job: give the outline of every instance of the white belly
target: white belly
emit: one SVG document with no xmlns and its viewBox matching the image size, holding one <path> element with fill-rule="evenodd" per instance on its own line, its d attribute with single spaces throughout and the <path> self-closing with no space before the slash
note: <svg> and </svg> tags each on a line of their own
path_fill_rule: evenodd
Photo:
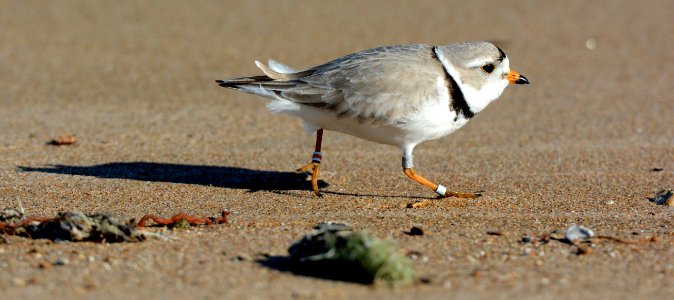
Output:
<svg viewBox="0 0 674 300">
<path fill-rule="evenodd" d="M 305 122 L 308 131 L 314 131 L 322 127 L 326 130 L 337 131 L 371 141 L 379 143 L 402 147 L 409 145 L 416 145 L 425 141 L 441 138 L 455 131 L 466 124 L 468 120 L 461 116 L 455 121 L 456 113 L 449 110 L 449 104 L 447 100 L 439 100 L 424 106 L 417 112 L 398 123 L 387 125 L 379 125 L 360 122 L 356 119 L 347 117 L 338 118 L 331 112 L 323 109 L 301 105 L 285 100 L 274 100 L 267 106 L 272 113 L 281 113 L 299 117 Z"/>
</svg>

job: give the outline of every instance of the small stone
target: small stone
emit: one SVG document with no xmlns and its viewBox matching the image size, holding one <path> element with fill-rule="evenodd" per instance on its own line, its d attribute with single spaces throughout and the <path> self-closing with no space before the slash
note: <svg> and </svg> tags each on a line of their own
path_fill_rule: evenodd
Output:
<svg viewBox="0 0 674 300">
<path fill-rule="evenodd" d="M 52 267 L 52 264 L 47 262 L 42 262 L 38 264 L 38 268 L 43 269 L 48 269 Z"/>
<path fill-rule="evenodd" d="M 572 242 L 580 240 L 585 240 L 593 237 L 594 236 L 594 232 L 590 229 L 586 228 L 586 227 L 574 224 L 570 224 L 572 225 L 567 228 L 565 235 L 566 239 L 567 239 Z"/>
<path fill-rule="evenodd" d="M 447 288 L 446 289 L 452 288 L 452 284 L 450 280 L 447 280 L 443 282 L 443 288 Z"/>
<path fill-rule="evenodd" d="M 597 45 L 596 39 L 590 38 L 586 40 L 585 44 L 587 49 L 592 50 L 596 49 Z"/>
<path fill-rule="evenodd" d="M 419 236 L 424 235 L 424 232 L 422 228 L 416 226 L 412 226 L 409 231 L 403 232 L 406 234 L 412 236 Z"/>
<path fill-rule="evenodd" d="M 649 200 L 659 205 L 668 206 L 672 207 L 673 205 L 674 207 L 674 192 L 670 189 L 667 189 L 659 191 L 654 198 L 650 199 Z"/>
<path fill-rule="evenodd" d="M 26 284 L 26 280 L 23 278 L 18 277 L 14 277 L 12 280 L 12 284 L 17 287 L 24 287 Z"/>
<path fill-rule="evenodd" d="M 69 260 L 66 258 L 62 258 L 60 257 L 55 260 L 53 264 L 57 266 L 64 266 L 68 264 L 69 264 Z"/>
<path fill-rule="evenodd" d="M 432 202 L 430 200 L 426 199 L 426 200 L 419 201 L 407 204 L 406 208 L 425 208 L 429 206 Z"/>
<path fill-rule="evenodd" d="M 413 260 L 417 260 L 422 257 L 423 257 L 423 254 L 421 252 L 417 251 L 410 251 L 405 255 L 409 258 Z"/>
<path fill-rule="evenodd" d="M 252 257 L 249 255 L 245 254 L 241 254 L 231 258 L 230 260 L 234 262 L 251 261 L 252 261 Z"/>
<path fill-rule="evenodd" d="M 70 145 L 76 143 L 77 141 L 76 137 L 73 135 L 62 135 L 50 141 L 48 144 L 57 146 L 66 145 Z"/>
<path fill-rule="evenodd" d="M 672 197 L 674 194 L 673 192 L 672 194 L 672 190 L 663 190 L 661 191 L 655 195 L 655 202 L 661 205 L 668 206 L 674 206 L 674 197 Z"/>
<path fill-rule="evenodd" d="M 612 205 L 616 203 L 612 200 L 609 200 L 605 203 L 608 205 Z"/>
<path fill-rule="evenodd" d="M 586 255 L 591 254 L 593 253 L 593 249 L 591 247 L 584 245 L 580 244 L 576 244 L 577 251 L 576 252 L 577 255 Z"/>
<path fill-rule="evenodd" d="M 330 221 L 326 222 L 322 222 L 313 227 L 314 230 L 321 231 L 351 231 L 352 229 L 350 226 L 342 223 Z"/>
</svg>

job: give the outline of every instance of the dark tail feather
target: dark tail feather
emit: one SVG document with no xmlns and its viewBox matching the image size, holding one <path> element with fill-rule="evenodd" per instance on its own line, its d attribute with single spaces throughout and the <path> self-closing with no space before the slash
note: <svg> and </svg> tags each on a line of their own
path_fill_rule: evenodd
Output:
<svg viewBox="0 0 674 300">
<path fill-rule="evenodd" d="M 256 76 L 244 77 L 226 80 L 216 80 L 215 82 L 219 84 L 220 86 L 228 88 L 233 88 L 235 89 L 243 86 L 260 82 L 264 82 L 273 81 L 273 79 L 264 75 Z"/>
</svg>

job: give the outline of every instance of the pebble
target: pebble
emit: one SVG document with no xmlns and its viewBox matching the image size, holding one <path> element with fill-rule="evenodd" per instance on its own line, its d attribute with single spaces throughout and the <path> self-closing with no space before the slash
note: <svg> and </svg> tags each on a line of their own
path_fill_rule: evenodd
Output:
<svg viewBox="0 0 674 300">
<path fill-rule="evenodd" d="M 52 267 L 52 264 L 47 262 L 42 262 L 38 264 L 38 268 L 43 269 L 48 269 Z"/>
<path fill-rule="evenodd" d="M 443 288 L 447 288 L 446 289 L 452 288 L 452 284 L 450 280 L 447 280 L 443 282 Z"/>
<path fill-rule="evenodd" d="M 429 258 L 428 257 L 423 255 L 424 254 L 418 251 L 410 251 L 405 255 L 412 260 L 419 260 L 423 262 L 428 262 L 429 260 Z"/>
<path fill-rule="evenodd" d="M 62 257 L 58 258 L 54 261 L 54 265 L 59 266 L 63 266 L 69 264 L 69 260 L 66 258 L 60 258 Z"/>
<path fill-rule="evenodd" d="M 248 261 L 252 261 L 253 260 L 251 256 L 246 254 L 241 254 L 231 258 L 230 260 L 234 262 Z"/>
<path fill-rule="evenodd" d="M 581 225 L 571 224 L 567 230 L 566 229 L 565 237 L 570 241 L 583 240 L 588 239 L 594 236 L 594 232 L 592 230 Z"/>
<path fill-rule="evenodd" d="M 408 235 L 415 236 L 419 236 L 424 235 L 424 232 L 422 228 L 416 226 L 412 226 L 409 231 L 405 232 L 404 233 Z"/>
<path fill-rule="evenodd" d="M 26 280 L 23 278 L 18 277 L 14 277 L 12 280 L 13 285 L 17 287 L 24 287 L 26 284 Z"/>
<path fill-rule="evenodd" d="M 504 233 L 500 231 L 496 230 L 488 230 L 486 233 L 489 235 L 501 236 L 505 234 Z"/>
<path fill-rule="evenodd" d="M 654 202 L 659 205 L 670 206 L 674 206 L 674 192 L 670 189 L 666 190 L 663 190 L 657 193 L 655 197 L 650 201 Z"/>
</svg>

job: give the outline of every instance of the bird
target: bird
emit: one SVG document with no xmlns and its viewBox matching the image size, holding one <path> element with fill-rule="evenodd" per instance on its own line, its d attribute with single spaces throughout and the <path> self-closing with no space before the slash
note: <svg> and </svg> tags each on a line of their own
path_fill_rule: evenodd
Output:
<svg viewBox="0 0 674 300">
<path fill-rule="evenodd" d="M 489 104 L 498 98 L 509 84 L 529 84 L 529 80 L 524 76 L 510 69 L 508 57 L 499 47 L 490 42 L 474 41 L 438 46 L 419 44 L 384 46 L 353 53 L 305 70 L 296 70 L 272 59 L 266 65 L 258 61 L 254 62 L 264 75 L 249 76 L 215 81 L 223 87 L 272 99 L 266 106 L 269 112 L 297 117 L 303 121 L 305 129 L 310 133 L 316 132 L 316 140 L 311 162 L 296 171 L 310 173 L 314 195 L 321 196 L 318 186 L 318 179 L 322 157 L 321 147 L 324 130 L 340 132 L 373 142 L 399 147 L 402 151 L 402 171 L 407 177 L 432 190 L 440 197 L 476 198 L 482 194 L 478 192 L 460 192 L 449 190 L 441 184 L 431 181 L 414 172 L 413 151 L 420 143 L 441 138 L 458 130 Z"/>
</svg>

